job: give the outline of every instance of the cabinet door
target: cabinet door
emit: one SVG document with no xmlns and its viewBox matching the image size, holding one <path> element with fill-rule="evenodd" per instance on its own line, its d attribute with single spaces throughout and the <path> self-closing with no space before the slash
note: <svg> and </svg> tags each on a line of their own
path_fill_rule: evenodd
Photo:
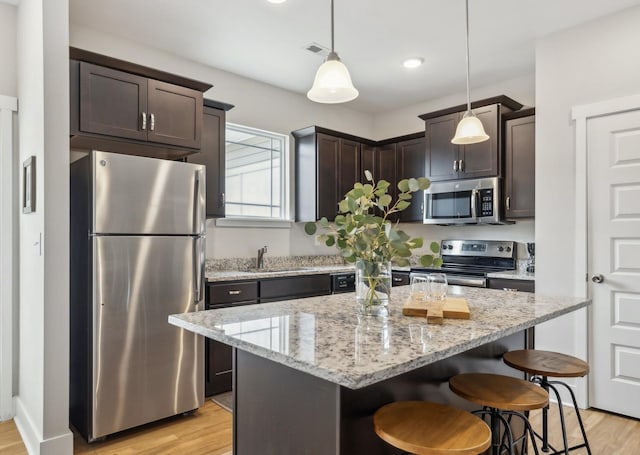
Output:
<svg viewBox="0 0 640 455">
<path fill-rule="evenodd" d="M 507 218 L 535 217 L 535 115 L 505 121 L 505 205 Z"/>
<path fill-rule="evenodd" d="M 428 178 L 433 181 L 451 180 L 458 177 L 454 164 L 458 159 L 459 147 L 451 143 L 451 139 L 454 137 L 456 128 L 461 114 L 454 113 L 426 120 L 425 125 L 426 139 L 427 143 L 426 150 L 426 163 L 425 167 Z"/>
<path fill-rule="evenodd" d="M 299 298 L 322 295 L 329 295 L 331 292 L 331 280 L 329 275 L 324 274 L 314 275 L 288 277 L 260 280 L 260 302 L 278 301 Z"/>
<path fill-rule="evenodd" d="M 499 147 L 500 141 L 498 124 L 499 116 L 499 109 L 497 105 L 490 105 L 474 109 L 475 116 L 482 122 L 486 132 L 489 136 L 489 140 L 475 144 L 467 145 L 460 147 L 459 160 L 459 178 L 475 178 L 497 176 L 499 175 Z"/>
<path fill-rule="evenodd" d="M 132 139 L 147 140 L 146 110 L 147 100 L 147 78 L 87 63 L 80 62 L 80 112 L 79 127 L 81 131 Z"/>
<path fill-rule="evenodd" d="M 232 347 L 228 345 L 209 339 L 205 339 L 205 362 L 208 367 L 205 372 L 205 396 L 209 396 L 218 394 L 232 390 Z"/>
<path fill-rule="evenodd" d="M 203 102 L 202 93 L 196 90 L 160 81 L 149 79 L 148 84 L 148 140 L 159 143 L 198 149 L 201 144 L 201 134 L 203 111 Z"/>
<path fill-rule="evenodd" d="M 425 176 L 425 167 L 426 147 L 425 138 L 421 138 L 400 142 L 396 146 L 396 157 L 397 161 L 396 168 L 396 183 L 403 179 L 410 178 L 416 178 Z M 411 204 L 407 209 L 400 213 L 400 220 L 404 222 L 413 221 L 422 221 L 423 218 L 422 213 L 424 191 L 420 191 L 412 194 Z"/>
<path fill-rule="evenodd" d="M 359 142 L 345 139 L 340 139 L 339 160 L 338 167 L 337 194 L 339 199 L 343 198 L 345 194 L 353 188 L 354 183 L 360 181 L 360 153 L 361 147 Z"/>
<path fill-rule="evenodd" d="M 320 133 L 317 133 L 317 167 L 316 171 L 317 185 L 317 219 L 325 217 L 330 220 L 334 219 L 338 210 L 337 204 L 339 200 L 340 196 L 338 192 L 338 170 L 340 147 L 340 139 L 336 137 Z"/>
<path fill-rule="evenodd" d="M 205 107 L 203 113 L 201 152 L 187 156 L 187 161 L 191 163 L 206 165 L 206 217 L 225 217 L 224 195 L 225 191 L 225 111 L 212 108 Z"/>
<path fill-rule="evenodd" d="M 386 180 L 391 184 L 387 193 L 395 200 L 397 194 L 396 181 L 396 147 L 394 143 L 389 145 L 374 147 L 362 145 L 361 158 L 361 182 L 365 182 L 364 170 L 370 170 L 375 181 Z M 394 220 L 398 217 L 394 215 L 390 219 Z"/>
</svg>

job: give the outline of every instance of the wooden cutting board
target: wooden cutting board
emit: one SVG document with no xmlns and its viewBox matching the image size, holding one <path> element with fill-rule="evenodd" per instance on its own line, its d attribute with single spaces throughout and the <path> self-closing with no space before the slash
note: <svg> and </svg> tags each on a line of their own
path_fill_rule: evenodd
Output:
<svg viewBox="0 0 640 455">
<path fill-rule="evenodd" d="M 462 319 L 470 319 L 470 311 L 466 299 L 457 297 L 446 297 L 444 304 L 442 314 L 443 318 Z M 428 315 L 428 307 L 429 303 L 424 301 L 416 301 L 410 298 L 405 303 L 402 310 L 403 315 L 410 316 L 421 317 L 426 318 Z"/>
</svg>

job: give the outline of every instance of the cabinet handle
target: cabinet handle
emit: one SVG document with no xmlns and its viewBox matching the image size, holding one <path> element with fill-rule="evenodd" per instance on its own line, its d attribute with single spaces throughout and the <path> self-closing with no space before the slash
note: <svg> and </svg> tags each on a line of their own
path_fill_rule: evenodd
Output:
<svg viewBox="0 0 640 455">
<path fill-rule="evenodd" d="M 506 209 L 509 210 L 510 210 L 510 199 L 509 195 L 506 199 Z"/>
<path fill-rule="evenodd" d="M 515 292 L 519 292 L 519 289 L 515 288 L 503 288 L 504 291 Z"/>
<path fill-rule="evenodd" d="M 453 171 L 456 172 L 458 171 L 458 160 L 454 160 L 453 165 Z"/>
<path fill-rule="evenodd" d="M 228 293 L 230 295 L 240 295 L 242 291 L 240 290 L 229 290 Z"/>
<path fill-rule="evenodd" d="M 403 280 L 403 278 L 399 278 L 395 277 L 393 279 L 394 282 L 402 282 Z"/>
<path fill-rule="evenodd" d="M 225 205 L 225 194 L 223 191 L 220 196 L 220 200 L 219 207 L 224 207 Z"/>
<path fill-rule="evenodd" d="M 460 172 L 464 172 L 464 162 L 461 158 L 459 161 L 459 170 Z"/>
<path fill-rule="evenodd" d="M 146 112 L 142 112 L 141 115 L 142 119 L 142 123 L 141 128 L 142 130 L 146 130 L 147 124 L 147 116 Z"/>
<path fill-rule="evenodd" d="M 150 116 L 150 130 L 153 131 L 154 131 L 155 127 L 155 114 L 151 113 Z"/>
</svg>

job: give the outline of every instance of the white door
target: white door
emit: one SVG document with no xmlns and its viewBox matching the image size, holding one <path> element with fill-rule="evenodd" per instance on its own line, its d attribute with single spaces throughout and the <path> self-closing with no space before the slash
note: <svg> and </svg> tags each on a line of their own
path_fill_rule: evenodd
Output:
<svg viewBox="0 0 640 455">
<path fill-rule="evenodd" d="M 590 403 L 595 407 L 640 419 L 640 109 L 628 112 L 597 117 L 587 120 L 588 182 L 589 268 L 592 299 Z"/>
</svg>

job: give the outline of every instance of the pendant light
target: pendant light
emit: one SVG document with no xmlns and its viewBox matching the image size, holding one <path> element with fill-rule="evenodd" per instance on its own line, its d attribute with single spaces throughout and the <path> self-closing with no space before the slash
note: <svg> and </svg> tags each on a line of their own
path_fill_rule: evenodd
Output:
<svg viewBox="0 0 640 455">
<path fill-rule="evenodd" d="M 307 97 L 314 102 L 331 104 L 347 102 L 356 98 L 359 94 L 358 90 L 353 86 L 349 72 L 345 65 L 341 61 L 334 49 L 334 1 L 331 0 L 331 51 L 324 62 L 319 68 L 316 74 L 312 88 L 307 92 Z"/>
<path fill-rule="evenodd" d="M 486 133 L 481 122 L 473 113 L 471 109 L 470 96 L 469 43 L 469 25 L 468 0 L 465 0 L 466 28 L 466 78 L 467 100 L 467 110 L 460 121 L 457 126 L 455 135 L 451 142 L 459 145 L 472 144 L 485 141 L 490 138 Z"/>
</svg>

